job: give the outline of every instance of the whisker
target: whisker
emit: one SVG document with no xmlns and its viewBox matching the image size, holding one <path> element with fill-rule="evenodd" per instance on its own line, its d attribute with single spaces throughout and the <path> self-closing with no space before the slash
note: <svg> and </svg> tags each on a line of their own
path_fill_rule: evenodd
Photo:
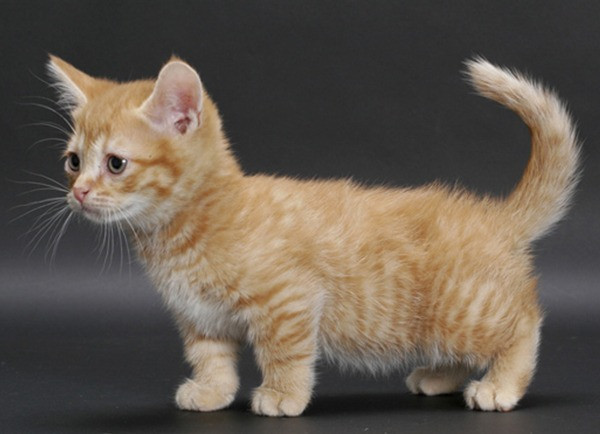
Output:
<svg viewBox="0 0 600 434">
<path fill-rule="evenodd" d="M 37 186 L 41 187 L 40 190 L 49 190 L 58 192 L 66 194 L 70 191 L 63 187 L 61 188 L 54 185 L 40 182 L 36 181 L 18 181 L 8 180 L 11 182 L 16 184 L 27 185 Z M 33 189 L 23 192 L 19 193 L 19 195 L 28 194 L 29 192 L 38 191 Z"/>
<path fill-rule="evenodd" d="M 63 88 L 65 86 L 60 83 L 55 83 L 45 80 L 37 75 L 33 71 L 29 71 L 34 77 L 47 86 L 52 89 L 56 91 L 59 95 L 63 95 Z M 61 109 L 70 113 L 76 106 L 75 104 L 70 102 L 63 97 L 59 97 L 59 101 L 50 100 L 55 104 Z M 51 99 L 45 98 L 49 100 Z"/>
<path fill-rule="evenodd" d="M 16 194 L 16 196 L 23 196 L 29 194 L 30 194 L 41 191 L 55 191 L 63 193 L 67 192 L 65 191 L 60 190 L 55 187 L 49 188 L 47 185 L 46 187 L 42 187 L 29 190 Z"/>
<path fill-rule="evenodd" d="M 23 125 L 23 127 L 38 126 L 46 127 L 57 130 L 66 135 L 64 136 L 70 137 L 72 134 L 72 132 L 65 129 L 61 126 L 55 123 L 51 122 L 33 122 L 35 123 L 31 123 Z"/>
<path fill-rule="evenodd" d="M 43 226 L 46 221 L 42 221 L 43 218 L 49 214 L 59 211 L 64 206 L 58 203 L 50 206 L 42 214 L 37 217 L 31 226 L 29 230 L 28 230 L 19 237 L 25 236 Z"/>
<path fill-rule="evenodd" d="M 53 197 L 51 198 L 47 198 L 30 202 L 13 206 L 8 210 L 11 210 L 29 206 L 32 206 L 43 203 L 61 201 L 66 201 L 66 197 Z"/>
<path fill-rule="evenodd" d="M 114 219 L 113 225 L 114 227 L 114 231 L 116 235 L 115 248 L 115 254 L 117 245 L 118 243 L 119 251 L 119 275 L 123 274 L 122 273 L 123 261 L 123 249 L 119 230 L 118 223 L 119 225 L 118 220 Z M 117 213 L 116 211 L 111 211 L 111 220 L 113 220 L 113 217 L 118 214 Z"/>
<path fill-rule="evenodd" d="M 104 273 L 106 265 L 106 254 L 103 255 L 103 253 L 107 247 L 108 239 L 108 229 L 106 223 L 103 222 L 101 225 L 102 233 L 102 241 L 99 252 L 99 258 L 103 256 L 104 260 L 103 260 L 101 269 L 99 275 L 100 276 Z"/>
<path fill-rule="evenodd" d="M 62 109 L 61 107 L 55 99 L 50 98 L 38 95 L 27 95 L 22 98 L 27 99 L 37 99 L 45 101 L 55 105 L 57 108 Z M 45 84 L 49 85 L 50 84 L 44 81 L 44 85 Z M 36 78 L 38 78 L 39 79 L 40 78 L 36 76 Z"/>
<path fill-rule="evenodd" d="M 104 255 L 104 259 L 102 269 L 103 272 L 108 270 L 109 268 L 110 270 L 110 260 L 111 238 L 111 225 L 107 222 L 105 223 L 106 229 L 106 243 Z"/>
<path fill-rule="evenodd" d="M 60 210 L 56 212 L 56 214 L 43 224 L 38 231 L 27 244 L 25 247 L 26 250 L 32 246 L 30 251 L 29 256 L 35 251 L 37 247 L 42 240 L 55 224 L 60 221 L 60 218 L 70 209 L 67 207 L 65 207 Z"/>
<path fill-rule="evenodd" d="M 122 242 L 119 230 L 119 221 L 114 217 L 118 215 L 117 210 L 113 210 L 110 214 L 111 219 L 114 233 L 113 239 L 114 237 L 114 253 L 116 256 L 117 246 L 119 251 L 119 274 L 122 275 L 123 263 L 123 249 Z"/>
<path fill-rule="evenodd" d="M 41 82 L 49 87 L 54 87 L 54 83 L 52 83 L 42 78 L 33 72 L 34 71 L 29 70 L 30 74 Z M 47 98 L 45 98 L 49 100 L 51 99 Z M 32 96 L 32 98 L 34 97 L 36 96 Z M 40 97 L 38 98 L 42 98 L 44 97 Z"/>
<path fill-rule="evenodd" d="M 54 224 L 49 232 L 47 237 L 44 256 L 44 260 L 52 266 L 52 262 L 49 259 L 49 255 L 51 251 L 56 237 L 58 233 L 61 226 L 62 220 L 66 213 L 61 213 L 59 218 L 55 220 L 55 224 Z"/>
<path fill-rule="evenodd" d="M 129 280 L 131 283 L 132 273 L 131 267 L 132 259 L 129 244 L 129 238 L 126 231 L 123 226 L 123 221 L 129 226 L 130 230 L 133 234 L 134 237 L 137 237 L 133 228 L 129 222 L 126 213 L 121 210 L 117 210 L 116 212 L 120 218 L 117 222 L 119 230 L 120 236 L 123 240 L 125 246 L 125 250 L 127 255 L 127 260 Z"/>
<path fill-rule="evenodd" d="M 68 142 L 65 138 L 59 138 L 51 137 L 49 138 L 45 138 L 38 140 L 32 144 L 27 148 L 28 151 L 35 147 L 37 145 L 49 141 L 56 142 L 56 146 L 50 146 L 53 148 L 58 148 L 59 144 L 61 148 L 66 146 Z"/>
<path fill-rule="evenodd" d="M 131 282 L 131 261 L 127 238 L 124 232 L 121 222 L 119 220 L 118 225 L 118 231 L 120 243 L 121 259 L 121 268 L 122 270 L 122 265 L 125 260 L 124 251 L 127 255 L 127 261 L 129 281 Z M 123 243 L 125 247 L 123 250 Z"/>
<path fill-rule="evenodd" d="M 52 198 L 44 200 L 44 203 L 39 205 L 32 209 L 28 210 L 22 214 L 10 220 L 9 223 L 12 223 L 19 220 L 24 217 L 38 210 L 48 207 L 62 205 L 61 202 L 65 200 L 62 198 Z M 18 205 L 12 208 L 11 209 L 29 205 L 28 203 L 23 205 Z M 34 203 L 30 205 L 35 205 Z"/>
<path fill-rule="evenodd" d="M 109 255 L 109 269 L 112 264 L 113 260 L 115 246 L 114 233 L 114 226 L 115 225 L 111 224 L 109 225 L 110 231 L 110 241 L 109 248 L 110 246 Z"/>
<path fill-rule="evenodd" d="M 69 127 L 72 133 L 73 133 L 75 129 L 71 121 L 58 111 L 44 104 L 36 103 L 31 102 L 33 103 L 18 103 L 22 105 L 33 106 L 45 109 L 52 112 L 61 118 Z"/>
<path fill-rule="evenodd" d="M 69 190 L 60 182 L 50 177 L 43 174 L 42 174 L 27 170 L 23 170 L 27 173 L 31 175 L 40 177 L 51 182 L 59 187 L 65 191 Z"/>
<path fill-rule="evenodd" d="M 73 216 L 73 212 L 71 211 L 66 218 L 52 244 L 52 252 L 50 256 L 50 260 L 49 263 L 52 264 L 56 255 L 59 243 L 65 232 L 71 219 Z"/>
<path fill-rule="evenodd" d="M 67 211 L 67 207 L 57 206 L 47 210 L 42 216 L 38 217 L 40 220 L 44 215 L 53 214 L 46 220 L 40 221 L 38 225 L 36 225 L 26 232 L 27 234 L 33 231 L 36 232 L 26 247 L 34 241 L 39 235 L 43 235 L 43 231 L 53 224 L 60 216 L 62 214 Z"/>
</svg>

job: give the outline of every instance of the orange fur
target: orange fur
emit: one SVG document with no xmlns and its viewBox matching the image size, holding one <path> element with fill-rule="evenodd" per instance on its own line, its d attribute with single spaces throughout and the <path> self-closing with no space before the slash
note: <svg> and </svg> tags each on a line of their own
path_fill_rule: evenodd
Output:
<svg viewBox="0 0 600 434">
<path fill-rule="evenodd" d="M 535 83 L 480 59 L 467 62 L 469 76 L 478 92 L 515 110 L 532 130 L 533 155 L 519 186 L 505 201 L 434 185 L 415 189 L 364 188 L 347 181 L 300 181 L 286 178 L 244 175 L 231 153 L 217 111 L 192 67 L 174 58 L 162 70 L 158 80 L 120 83 L 94 79 L 53 56 L 49 65 L 77 126 L 67 148 L 67 156 L 75 152 L 82 162 L 79 171 L 67 170 L 73 188 L 87 193 L 83 202 L 68 194 L 70 205 L 94 221 L 113 221 L 128 227 L 141 259 L 178 322 L 193 375 L 177 392 L 176 403 L 183 409 L 211 411 L 231 404 L 239 383 L 235 369 L 238 344 L 247 340 L 253 345 L 264 380 L 251 399 L 253 412 L 273 416 L 301 414 L 310 400 L 314 379 L 314 362 L 321 356 L 361 370 L 388 371 L 410 360 L 425 362 L 406 379 L 410 391 L 429 395 L 457 391 L 473 370 L 488 369 L 484 377 L 467 385 L 464 395 L 469 408 L 509 411 L 524 394 L 534 372 L 541 319 L 529 246 L 564 214 L 576 181 L 578 147 L 570 118 L 556 97 Z M 106 162 L 113 154 L 128 161 L 122 174 L 106 171 Z"/>
</svg>

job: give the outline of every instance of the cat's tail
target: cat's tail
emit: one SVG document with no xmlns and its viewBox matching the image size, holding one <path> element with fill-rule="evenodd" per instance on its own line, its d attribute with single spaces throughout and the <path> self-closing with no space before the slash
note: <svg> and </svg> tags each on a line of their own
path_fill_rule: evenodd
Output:
<svg viewBox="0 0 600 434">
<path fill-rule="evenodd" d="M 468 77 L 473 86 L 481 95 L 496 101 L 516 112 L 528 126 L 531 132 L 532 148 L 531 155 L 523 176 L 516 188 L 503 203 L 503 211 L 518 244 L 525 245 L 543 235 L 564 216 L 570 204 L 579 176 L 579 145 L 574 124 L 565 107 L 553 92 L 518 73 L 496 66 L 481 58 L 476 58 L 466 62 Z"/>
</svg>

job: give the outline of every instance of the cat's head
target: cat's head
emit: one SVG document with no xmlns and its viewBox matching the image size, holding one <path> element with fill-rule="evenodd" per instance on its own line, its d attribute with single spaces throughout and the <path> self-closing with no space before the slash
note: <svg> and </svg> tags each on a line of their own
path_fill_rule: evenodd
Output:
<svg viewBox="0 0 600 434">
<path fill-rule="evenodd" d="M 182 60 L 172 59 L 163 67 L 156 80 L 143 80 L 121 83 L 103 79 L 94 78 L 52 55 L 47 67 L 60 93 L 61 102 L 71 111 L 74 129 L 65 149 L 65 170 L 70 186 L 67 198 L 70 207 L 92 221 L 103 223 L 127 220 L 130 225 L 149 227 L 166 222 L 189 198 L 190 191 L 197 189 L 210 173 L 218 169 L 220 156 L 227 148 L 216 109 L 205 93 L 198 73 Z"/>
</svg>

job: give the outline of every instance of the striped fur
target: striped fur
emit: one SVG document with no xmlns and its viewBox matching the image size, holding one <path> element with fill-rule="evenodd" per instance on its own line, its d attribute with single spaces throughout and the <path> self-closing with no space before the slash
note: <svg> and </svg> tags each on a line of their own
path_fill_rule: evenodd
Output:
<svg viewBox="0 0 600 434">
<path fill-rule="evenodd" d="M 239 344 L 252 343 L 264 380 L 252 397 L 252 408 L 255 413 L 273 416 L 302 414 L 311 397 L 315 362 L 320 356 L 350 367 L 374 372 L 389 371 L 416 360 L 423 364 L 406 379 L 411 392 L 432 395 L 457 391 L 474 371 L 487 370 L 482 379 L 469 382 L 464 393 L 469 408 L 506 411 L 512 409 L 525 392 L 535 368 L 541 318 L 529 245 L 563 216 L 576 184 L 578 147 L 572 122 L 559 100 L 542 86 L 478 58 L 467 63 L 469 78 L 478 92 L 516 111 L 532 130 L 533 154 L 520 184 L 505 201 L 434 185 L 415 189 L 364 188 L 347 181 L 304 181 L 260 175 L 245 176 L 230 152 L 217 110 L 193 69 L 176 58 L 165 65 L 158 81 L 111 82 L 92 78 L 54 57 L 50 65 L 64 99 L 75 106 L 72 113 L 76 128 L 65 153 L 78 155 L 82 166 L 77 172 L 67 169 L 72 190 L 86 193 L 83 202 L 70 193 L 68 199 L 72 207 L 94 221 L 118 221 L 131 229 L 131 239 L 150 275 L 179 324 L 193 376 L 177 390 L 176 404 L 183 409 L 209 411 L 230 405 L 239 384 L 235 368 Z M 122 174 L 108 172 L 107 161 L 113 154 L 128 161 Z"/>
</svg>

